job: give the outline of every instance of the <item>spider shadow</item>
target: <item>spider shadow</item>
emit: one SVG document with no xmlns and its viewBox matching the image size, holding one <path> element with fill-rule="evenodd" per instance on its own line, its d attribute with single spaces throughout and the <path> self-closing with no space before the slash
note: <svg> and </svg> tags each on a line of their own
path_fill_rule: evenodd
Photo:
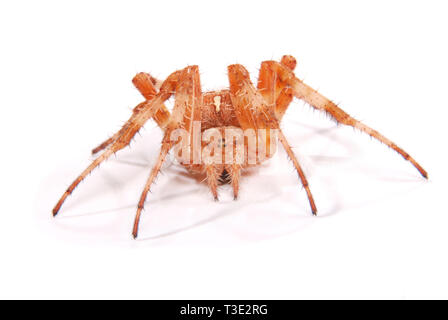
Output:
<svg viewBox="0 0 448 320">
<path fill-rule="evenodd" d="M 69 214 L 71 215 L 64 215 L 57 218 L 61 219 L 66 219 L 83 217 L 87 216 L 100 215 L 106 213 L 115 212 L 129 209 L 133 209 L 137 208 L 137 204 L 129 205 L 118 207 L 108 209 L 104 209 L 79 213 Z M 176 193 L 167 194 L 160 197 L 151 201 L 152 203 L 156 203 L 164 201 L 167 201 L 179 198 L 184 196 L 193 194 L 197 192 L 197 190 L 191 190 L 183 193 L 182 194 Z"/>
<path fill-rule="evenodd" d="M 357 144 L 353 142 L 348 139 L 344 139 L 336 134 L 331 134 L 337 132 L 341 125 L 337 124 L 330 127 L 318 128 L 310 124 L 290 119 L 288 123 L 296 125 L 300 127 L 305 128 L 311 132 L 305 134 L 301 134 L 300 140 L 307 141 L 312 141 L 313 138 L 320 136 L 325 138 L 332 143 L 336 143 L 342 146 L 352 155 L 361 154 L 361 149 Z M 326 156 L 314 156 L 317 157 L 326 157 L 328 161 L 331 157 Z M 344 157 L 345 159 L 349 157 Z"/>
<path fill-rule="evenodd" d="M 198 221 L 189 225 L 178 228 L 158 234 L 153 236 L 149 236 L 138 238 L 135 240 L 140 241 L 146 241 L 155 240 L 171 236 L 188 231 L 207 224 L 230 215 L 234 213 L 233 210 L 224 210 L 224 211 L 213 215 L 210 217 Z"/>
<path fill-rule="evenodd" d="M 226 208 L 221 210 L 217 213 L 209 217 L 197 221 L 188 225 L 176 228 L 175 229 L 149 236 L 145 236 L 137 238 L 136 240 L 141 242 L 145 242 L 153 240 L 156 240 L 180 234 L 199 227 L 205 225 L 232 215 L 236 213 L 235 208 L 236 204 L 232 204 L 231 206 L 227 206 Z M 238 204 L 238 209 L 249 206 L 252 203 L 245 203 L 243 204 Z M 276 196 L 275 194 L 263 199 L 263 201 L 258 202 L 266 202 L 270 200 Z"/>
</svg>

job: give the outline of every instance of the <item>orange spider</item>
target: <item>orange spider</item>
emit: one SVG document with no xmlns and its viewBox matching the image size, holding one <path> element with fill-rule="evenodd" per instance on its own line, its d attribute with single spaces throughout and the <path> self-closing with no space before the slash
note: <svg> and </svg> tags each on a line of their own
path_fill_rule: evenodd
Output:
<svg viewBox="0 0 448 320">
<path fill-rule="evenodd" d="M 413 164 L 423 177 L 427 178 L 427 172 L 407 153 L 381 134 L 353 118 L 328 99 L 323 96 L 296 77 L 293 71 L 296 65 L 295 57 L 284 55 L 280 62 L 272 61 L 262 61 L 257 88 L 251 83 L 248 72 L 241 64 L 228 65 L 229 89 L 202 93 L 201 88 L 198 66 L 190 66 L 172 73 L 162 83 L 146 73 L 139 73 L 133 78 L 133 83 L 146 99 L 135 108 L 131 117 L 119 131 L 92 151 L 93 154 L 105 150 L 78 177 L 70 186 L 53 209 L 53 215 L 56 216 L 65 200 L 88 174 L 101 163 L 113 154 L 127 146 L 138 131 L 152 117 L 164 132 L 160 153 L 147 181 L 139 201 L 132 235 L 137 238 L 140 217 L 149 190 L 160 170 L 170 149 L 176 146 L 175 155 L 179 162 L 192 172 L 200 172 L 206 175 L 207 181 L 214 198 L 218 199 L 217 188 L 220 178 L 232 184 L 235 200 L 238 195 L 240 174 L 241 170 L 250 166 L 257 165 L 274 154 L 273 144 L 278 138 L 292 161 L 308 197 L 312 213 L 316 216 L 317 210 L 306 177 L 298 161 L 280 128 L 281 119 L 294 96 L 305 101 L 314 108 L 325 112 L 339 123 L 356 128 L 387 145 Z M 174 94 L 175 102 L 171 114 L 163 103 Z M 243 156 L 236 156 L 238 150 L 243 152 Z M 245 130 L 243 135 L 236 131 Z M 264 129 L 264 136 L 259 134 Z"/>
</svg>

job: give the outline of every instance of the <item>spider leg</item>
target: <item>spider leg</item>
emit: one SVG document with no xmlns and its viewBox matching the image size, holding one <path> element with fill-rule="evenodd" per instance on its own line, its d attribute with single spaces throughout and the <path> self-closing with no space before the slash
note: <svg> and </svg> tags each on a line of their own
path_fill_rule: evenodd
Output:
<svg viewBox="0 0 448 320">
<path fill-rule="evenodd" d="M 110 145 L 119 137 L 120 131 L 116 133 L 111 137 L 106 140 L 96 147 L 91 151 L 91 154 L 94 155 L 108 147 Z"/>
<path fill-rule="evenodd" d="M 135 86 L 145 98 L 147 100 L 152 100 L 156 94 L 157 94 L 158 90 L 155 86 L 156 80 L 147 73 L 141 73 L 136 74 L 132 81 Z M 166 107 L 162 104 L 154 115 L 153 118 L 161 129 L 164 130 L 168 122 L 170 115 L 170 113 Z M 113 143 L 126 129 L 126 124 L 121 130 L 116 133 L 111 137 L 92 150 L 92 154 L 95 154 L 103 150 Z M 143 110 L 136 107 L 133 112 L 137 113 Z"/>
<path fill-rule="evenodd" d="M 158 81 L 149 74 L 144 72 L 136 74 L 132 81 L 134 85 L 144 97 L 148 100 L 152 99 L 157 93 L 159 91 L 156 87 Z M 170 114 L 168 110 L 165 105 L 162 105 L 155 114 L 153 118 L 159 127 L 163 130 L 169 122 Z"/>
<path fill-rule="evenodd" d="M 241 166 L 238 164 L 234 164 L 226 166 L 226 169 L 229 174 L 230 178 L 230 182 L 233 188 L 234 200 L 238 199 L 239 189 L 239 183 L 241 172 Z"/>
<path fill-rule="evenodd" d="M 256 151 L 256 164 L 260 163 L 264 159 L 269 158 L 273 153 L 271 149 L 273 149 L 270 144 L 271 140 L 271 129 L 277 129 L 279 124 L 276 118 L 274 109 L 270 107 L 263 96 L 254 86 L 250 80 L 248 71 L 241 65 L 237 64 L 228 66 L 228 74 L 230 86 L 230 95 L 237 119 L 241 128 L 246 132 L 250 130 L 254 130 L 257 146 L 256 150 L 247 151 L 248 154 Z M 263 138 L 261 134 L 262 130 L 266 130 L 266 136 Z M 259 148 L 261 146 L 265 147 L 263 151 Z"/>
<path fill-rule="evenodd" d="M 112 149 L 108 149 L 91 163 L 74 181 L 64 193 L 62 197 L 61 197 L 56 205 L 52 210 L 53 216 L 57 215 L 62 205 L 65 201 L 68 196 L 71 195 L 74 190 L 78 185 L 81 181 L 83 181 L 88 174 L 89 174 L 105 160 L 110 157 L 111 154 L 112 156 L 113 151 Z"/>
<path fill-rule="evenodd" d="M 255 129 L 266 128 L 278 130 L 278 138 L 284 147 L 288 155 L 291 159 L 298 173 L 302 183 L 307 193 L 313 215 L 315 215 L 317 211 L 309 186 L 308 182 L 300 165 L 292 150 L 282 132 L 280 128 L 273 109 L 268 107 L 265 99 L 259 91 L 251 84 L 248 72 L 240 65 L 231 65 L 228 69 L 229 73 L 230 87 L 232 102 L 235 107 L 235 112 L 242 128 L 245 130 L 249 128 Z"/>
<path fill-rule="evenodd" d="M 269 104 L 260 92 L 255 88 L 250 79 L 248 71 L 241 65 L 237 64 L 228 66 L 228 74 L 230 86 L 230 90 L 232 103 L 235 107 L 235 113 L 242 129 L 244 130 L 249 129 L 278 128 L 278 122 L 275 117 L 274 111 L 267 105 Z"/>
<path fill-rule="evenodd" d="M 276 118 L 280 121 L 282 118 L 293 98 L 293 91 L 283 82 L 279 78 L 276 72 L 270 67 L 269 63 L 263 62 L 261 65 L 259 73 L 257 88 L 268 104 L 274 108 Z M 296 61 L 294 57 L 287 55 L 282 57 L 280 64 L 281 64 L 292 71 L 296 68 Z"/>
<path fill-rule="evenodd" d="M 116 138 L 99 157 L 94 160 L 72 183 L 62 196 L 52 211 L 54 216 L 56 216 L 65 200 L 86 177 L 89 174 L 104 161 L 113 154 L 127 146 L 138 131 L 157 111 L 172 94 L 173 86 L 173 82 L 178 78 L 178 72 L 175 72 L 168 77 L 164 82 L 159 92 L 152 99 L 139 104 L 135 109 L 131 117 L 117 134 Z"/>
<path fill-rule="evenodd" d="M 378 132 L 352 117 L 340 108 L 334 103 L 325 97 L 296 77 L 290 69 L 274 61 L 266 61 L 265 63 L 278 74 L 280 80 L 292 88 L 295 96 L 296 97 L 305 101 L 314 108 L 325 112 L 339 123 L 356 128 L 385 144 L 401 155 L 406 160 L 412 163 L 412 164 L 420 173 L 424 178 L 428 178 L 428 174 L 419 163 L 414 160 L 409 154 L 399 147 L 393 142 Z"/>
<path fill-rule="evenodd" d="M 133 231 L 132 233 L 134 238 L 136 238 L 138 234 L 138 230 L 141 213 L 144 207 L 144 204 L 146 200 L 147 194 L 150 190 L 150 188 L 157 176 L 161 168 L 162 164 L 163 164 L 170 149 L 172 145 L 170 141 L 164 138 L 161 150 L 155 165 L 154 165 L 148 178 L 143 191 L 140 198 L 138 205 L 137 211 L 134 222 Z"/>
<path fill-rule="evenodd" d="M 217 191 L 219 175 L 218 171 L 215 165 L 211 164 L 212 165 L 207 165 L 205 169 L 207 178 L 207 182 L 215 201 L 219 200 Z"/>
<path fill-rule="evenodd" d="M 201 115 L 200 111 L 202 103 L 202 95 L 199 77 L 199 71 L 197 66 L 190 66 L 178 72 L 177 79 L 171 83 L 172 87 L 171 91 L 175 93 L 175 101 L 172 114 L 166 128 L 161 150 L 157 161 L 152 169 L 140 198 L 138 205 L 132 234 L 135 239 L 138 235 L 138 231 L 141 214 L 150 188 L 158 174 L 168 152 L 173 145 L 171 138 L 171 133 L 178 128 L 183 128 L 193 135 L 195 121 L 200 121 Z M 191 157 L 194 159 L 197 149 L 201 150 L 200 143 L 196 148 L 191 145 L 192 141 L 190 143 Z M 161 90 L 164 88 L 162 84 Z"/>
<path fill-rule="evenodd" d="M 276 101 L 275 112 L 276 118 L 280 121 L 281 121 L 288 107 L 292 101 L 294 96 L 293 91 L 291 88 L 287 87 L 283 89 L 282 89 Z"/>
<path fill-rule="evenodd" d="M 302 184 L 306 191 L 311 208 L 313 215 L 317 215 L 317 209 L 311 192 L 309 186 L 308 182 L 304 173 L 300 165 L 298 160 L 280 128 L 278 132 L 278 137 L 283 146 L 287 153 L 289 158 L 291 159 L 296 170 L 302 183 Z"/>
</svg>

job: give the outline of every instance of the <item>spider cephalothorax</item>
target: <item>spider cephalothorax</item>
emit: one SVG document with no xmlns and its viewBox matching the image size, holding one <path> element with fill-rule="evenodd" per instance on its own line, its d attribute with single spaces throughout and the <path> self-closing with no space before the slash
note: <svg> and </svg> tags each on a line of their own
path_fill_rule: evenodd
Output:
<svg viewBox="0 0 448 320">
<path fill-rule="evenodd" d="M 247 70 L 241 65 L 236 64 L 228 66 L 228 74 L 230 86 L 228 90 L 202 92 L 200 82 L 198 66 L 190 66 L 174 72 L 162 83 L 146 73 L 138 73 L 132 81 L 146 100 L 134 108 L 132 116 L 119 131 L 92 151 L 94 154 L 103 151 L 81 174 L 70 186 L 63 195 L 53 210 L 53 215 L 57 214 L 65 200 L 85 177 L 102 162 L 113 154 L 127 146 L 135 135 L 148 120 L 153 118 L 164 132 L 159 156 L 150 174 L 139 201 L 132 236 L 137 236 L 140 217 L 148 192 L 158 173 L 170 149 L 175 148 L 174 153 L 178 161 L 190 171 L 204 173 L 214 198 L 218 199 L 217 187 L 219 181 L 229 182 L 233 187 L 234 199 L 238 196 L 240 174 L 242 169 L 259 164 L 266 159 L 272 156 L 277 140 L 282 144 L 293 163 L 308 197 L 312 213 L 316 215 L 317 211 L 305 174 L 280 128 L 280 122 L 293 97 L 300 98 L 314 108 L 325 112 L 339 123 L 356 128 L 387 145 L 413 164 L 423 177 L 427 178 L 427 172 L 407 153 L 381 134 L 353 118 L 328 99 L 298 79 L 293 72 L 297 61 L 291 56 L 284 56 L 280 62 L 272 61 L 262 61 L 257 88 L 252 84 Z M 175 98 L 173 110 L 169 111 L 163 103 L 174 94 Z"/>
</svg>

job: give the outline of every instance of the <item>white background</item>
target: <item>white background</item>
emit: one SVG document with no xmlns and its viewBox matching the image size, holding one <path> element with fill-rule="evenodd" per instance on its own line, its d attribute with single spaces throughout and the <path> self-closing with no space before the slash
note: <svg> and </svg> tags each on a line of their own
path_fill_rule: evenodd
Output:
<svg viewBox="0 0 448 320">
<path fill-rule="evenodd" d="M 0 187 L 0 298 L 290 298 L 448 298 L 446 158 L 447 98 L 447 4 L 442 1 L 256 1 L 152 1 L 3 1 L 0 5 L 0 90 L 2 153 Z M 141 70 L 161 78 L 189 64 L 199 64 L 204 91 L 227 86 L 226 65 L 238 62 L 245 65 L 256 80 L 258 66 L 262 60 L 279 59 L 284 54 L 292 54 L 298 59 L 297 76 L 336 102 L 349 113 L 391 138 L 418 160 L 430 174 L 426 182 L 412 166 L 392 151 L 358 131 L 341 127 L 297 100 L 290 106 L 282 125 L 308 177 L 321 216 L 311 217 L 306 195 L 282 149 L 270 162 L 243 175 L 240 200 L 233 202 L 229 185 L 220 188 L 221 203 L 214 203 L 205 183 L 189 176 L 178 165 L 168 163 L 149 197 L 142 221 L 140 240 L 131 240 L 131 229 L 137 201 L 157 152 L 161 133 L 152 121 L 129 148 L 119 153 L 81 184 L 54 220 L 50 211 L 63 191 L 90 161 L 90 150 L 120 127 L 143 97 L 132 87 L 131 78 Z"/>
</svg>

